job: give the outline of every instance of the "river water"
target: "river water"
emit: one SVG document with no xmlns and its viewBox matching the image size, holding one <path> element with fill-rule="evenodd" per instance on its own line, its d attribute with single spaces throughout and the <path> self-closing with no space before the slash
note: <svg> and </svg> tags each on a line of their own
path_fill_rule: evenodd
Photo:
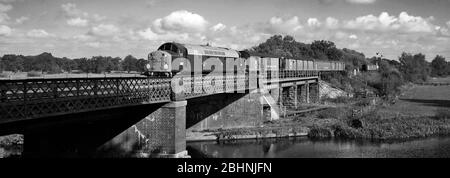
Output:
<svg viewBox="0 0 450 178">
<path fill-rule="evenodd" d="M 213 141 L 211 142 L 189 142 L 187 145 L 188 152 L 194 158 L 204 157 L 227 158 L 443 158 L 450 158 L 450 137 L 437 137 L 407 141 L 378 142 L 368 141 L 357 141 L 329 139 L 330 140 L 313 140 L 302 137 L 296 138 L 267 139 L 257 140 L 243 140 L 220 142 Z"/>
<path fill-rule="evenodd" d="M 351 140 L 339 140 L 335 139 L 323 140 L 313 140 L 303 137 L 288 138 L 249 140 L 223 141 L 219 142 L 215 141 L 201 142 L 187 142 L 187 149 L 190 156 L 194 158 L 203 158 L 207 157 L 212 158 L 450 158 L 450 137 L 436 137 L 406 141 L 384 142 L 376 142 L 364 140 L 359 141 Z M 21 157 L 22 146 L 4 148 L 0 147 L 0 158 L 5 157 Z"/>
</svg>

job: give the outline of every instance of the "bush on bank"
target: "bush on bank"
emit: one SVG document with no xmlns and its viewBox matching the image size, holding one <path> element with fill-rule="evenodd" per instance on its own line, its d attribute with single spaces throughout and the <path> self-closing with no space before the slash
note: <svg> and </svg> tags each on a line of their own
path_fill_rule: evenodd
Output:
<svg viewBox="0 0 450 178">
<path fill-rule="evenodd" d="M 446 135 L 450 134 L 450 114 L 449 110 L 442 110 L 434 117 L 419 117 L 403 116 L 387 117 L 379 113 L 375 110 L 358 116 L 352 116 L 348 118 L 330 117 L 339 120 L 338 122 L 332 122 L 332 124 L 320 124 L 320 122 L 311 127 L 308 136 L 311 138 L 332 138 L 330 137 L 349 139 L 373 139 L 377 140 L 396 139 L 416 138 L 437 135 Z M 358 128 L 353 126 L 351 121 L 355 120 L 362 122 L 362 127 Z"/>
<path fill-rule="evenodd" d="M 0 136 L 0 146 L 10 146 L 19 145 L 23 144 L 23 135 L 17 134 L 11 134 L 13 135 Z"/>
</svg>

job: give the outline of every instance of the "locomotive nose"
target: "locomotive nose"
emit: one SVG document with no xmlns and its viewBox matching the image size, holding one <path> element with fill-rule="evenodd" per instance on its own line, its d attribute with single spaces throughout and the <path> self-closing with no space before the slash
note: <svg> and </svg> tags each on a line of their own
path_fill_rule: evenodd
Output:
<svg viewBox="0 0 450 178">
<path fill-rule="evenodd" d="M 169 68 L 169 64 L 171 57 L 172 56 L 168 53 L 167 52 L 158 50 L 158 51 L 151 52 L 148 56 L 149 63 L 145 67 L 149 70 L 168 70 Z"/>
</svg>

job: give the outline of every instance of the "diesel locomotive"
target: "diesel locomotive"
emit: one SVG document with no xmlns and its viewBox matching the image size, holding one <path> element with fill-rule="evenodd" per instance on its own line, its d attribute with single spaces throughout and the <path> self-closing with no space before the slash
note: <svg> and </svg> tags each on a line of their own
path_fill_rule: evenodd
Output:
<svg viewBox="0 0 450 178">
<path fill-rule="evenodd" d="M 174 75 L 186 68 L 189 68 L 191 73 L 202 74 L 207 74 L 212 72 L 223 73 L 230 73 L 256 71 L 263 69 L 267 71 L 340 71 L 344 70 L 345 64 L 342 62 L 326 61 L 304 60 L 274 55 L 254 53 L 245 51 L 237 51 L 232 49 L 219 47 L 213 47 L 209 45 L 201 45 L 183 44 L 172 42 L 162 44 L 156 51 L 149 53 L 148 58 L 148 62 L 145 67 L 146 69 L 143 75 L 152 76 L 165 76 L 169 77 Z M 184 60 L 175 61 L 178 59 L 182 59 Z"/>
</svg>

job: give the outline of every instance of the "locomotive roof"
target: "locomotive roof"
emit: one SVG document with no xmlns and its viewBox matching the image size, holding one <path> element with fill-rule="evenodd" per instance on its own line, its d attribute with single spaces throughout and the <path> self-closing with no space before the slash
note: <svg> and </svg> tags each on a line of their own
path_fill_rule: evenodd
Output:
<svg viewBox="0 0 450 178">
<path fill-rule="evenodd" d="M 174 43 L 170 43 L 181 49 L 186 49 L 188 55 L 202 55 L 211 56 L 226 57 L 239 58 L 239 53 L 236 51 L 231 49 L 218 47 L 214 47 L 206 45 L 200 45 L 186 44 Z M 163 44 L 164 45 L 168 43 Z"/>
</svg>

